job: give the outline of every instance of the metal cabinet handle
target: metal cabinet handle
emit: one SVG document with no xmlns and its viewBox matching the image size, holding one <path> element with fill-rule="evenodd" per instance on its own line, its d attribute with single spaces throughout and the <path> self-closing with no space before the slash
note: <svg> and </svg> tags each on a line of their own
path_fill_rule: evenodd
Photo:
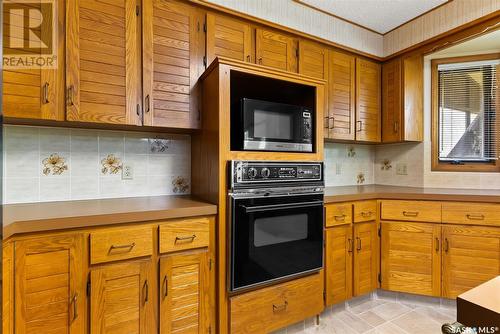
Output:
<svg viewBox="0 0 500 334">
<path fill-rule="evenodd" d="M 374 213 L 371 211 L 361 211 L 361 216 L 365 217 L 369 217 Z"/>
<path fill-rule="evenodd" d="M 341 215 L 335 215 L 334 218 L 336 221 L 345 221 L 346 215 L 344 214 Z"/>
<path fill-rule="evenodd" d="M 357 131 L 360 132 L 362 131 L 362 121 L 356 121 L 357 126 L 358 125 L 357 127 Z"/>
<path fill-rule="evenodd" d="M 262 64 L 262 57 L 259 57 L 258 62 L 260 64 Z"/>
<path fill-rule="evenodd" d="M 176 237 L 174 243 L 177 243 L 179 241 L 184 241 L 193 242 L 196 237 L 196 236 L 194 233 L 192 236 L 184 237 Z"/>
<path fill-rule="evenodd" d="M 331 123 L 332 125 L 327 128 L 332 129 L 336 128 L 335 127 L 335 118 L 331 116 L 331 117 L 328 118 L 331 119 Z"/>
<path fill-rule="evenodd" d="M 168 295 L 168 279 L 167 275 L 165 275 L 163 281 L 162 285 L 163 289 L 163 299 L 165 299 Z"/>
<path fill-rule="evenodd" d="M 325 117 L 325 121 L 324 128 L 326 129 L 330 129 L 329 124 L 329 120 L 331 119 L 327 116 Z"/>
<path fill-rule="evenodd" d="M 416 211 L 404 211 L 401 213 L 405 216 L 410 217 L 414 217 L 418 216 L 418 213 L 420 212 Z"/>
<path fill-rule="evenodd" d="M 288 303 L 289 302 L 285 301 L 284 304 L 280 305 L 277 305 L 273 304 L 273 311 L 274 313 L 284 311 L 287 309 Z"/>
<path fill-rule="evenodd" d="M 145 280 L 143 288 L 143 292 L 145 289 L 144 296 L 144 303 L 147 303 L 149 299 L 149 289 L 148 280 Z"/>
<path fill-rule="evenodd" d="M 134 241 L 133 243 L 124 245 L 111 245 L 109 250 L 110 252 L 115 249 L 128 249 L 128 251 L 131 251 L 135 246 L 136 245 Z"/>
<path fill-rule="evenodd" d="M 250 62 L 251 60 L 251 56 L 249 55 L 246 56 L 247 62 Z"/>
<path fill-rule="evenodd" d="M 398 133 L 399 129 L 399 122 L 394 122 L 394 127 L 393 129 L 394 133 Z"/>
<path fill-rule="evenodd" d="M 348 238 L 348 252 L 351 253 L 353 252 L 353 245 L 354 247 L 353 240 L 350 238 Z"/>
<path fill-rule="evenodd" d="M 68 105 L 70 106 L 74 106 L 74 87 L 75 86 L 71 85 L 67 88 L 67 93 Z"/>
<path fill-rule="evenodd" d="M 43 85 L 42 92 L 42 103 L 44 104 L 48 104 L 49 102 L 49 83 L 47 82 Z"/>
<path fill-rule="evenodd" d="M 447 238 L 445 238 L 445 245 L 444 249 L 447 254 L 449 250 L 449 242 Z"/>
<path fill-rule="evenodd" d="M 75 293 L 75 294 L 72 299 L 71 302 L 73 306 L 73 313 L 72 322 L 74 322 L 78 317 L 78 293 Z"/>
<path fill-rule="evenodd" d="M 357 241 L 357 246 L 356 250 L 359 252 L 362 248 L 362 240 L 358 237 L 356 237 Z"/>
<path fill-rule="evenodd" d="M 145 100 L 145 112 L 148 113 L 150 112 L 150 95 L 148 95 L 150 94 L 146 95 Z"/>
<path fill-rule="evenodd" d="M 485 218 L 486 217 L 482 214 L 468 214 L 466 215 L 467 219 L 472 220 L 484 220 Z"/>
<path fill-rule="evenodd" d="M 435 238 L 436 244 L 436 252 L 439 252 L 440 246 L 440 241 L 438 237 Z"/>
</svg>

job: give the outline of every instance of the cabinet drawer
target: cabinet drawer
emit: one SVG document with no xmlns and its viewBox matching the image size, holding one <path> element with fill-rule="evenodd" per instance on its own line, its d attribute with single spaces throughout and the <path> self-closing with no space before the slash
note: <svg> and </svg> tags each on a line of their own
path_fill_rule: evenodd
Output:
<svg viewBox="0 0 500 334">
<path fill-rule="evenodd" d="M 352 203 L 341 203 L 339 204 L 332 204 L 326 205 L 326 227 L 334 226 L 352 223 Z"/>
<path fill-rule="evenodd" d="M 234 334 L 239 333 L 266 333 L 286 326 L 320 313 L 323 309 L 323 272 L 274 286 L 261 289 L 230 298 L 230 333 Z"/>
<path fill-rule="evenodd" d="M 386 220 L 414 221 L 421 222 L 441 222 L 441 202 L 415 201 L 399 201 L 383 201 L 381 207 L 381 219 Z"/>
<path fill-rule="evenodd" d="M 186 219 L 170 221 L 159 226 L 159 249 L 160 253 L 164 253 L 209 246 L 209 218 L 194 218 L 192 219 Z"/>
<path fill-rule="evenodd" d="M 353 218 L 354 222 L 362 222 L 375 220 L 377 217 L 377 205 L 376 201 L 361 201 L 359 202 L 355 202 L 354 205 L 354 214 Z"/>
<path fill-rule="evenodd" d="M 445 223 L 481 225 L 500 226 L 500 205 L 498 204 L 463 203 L 443 203 L 442 206 L 443 210 L 442 215 L 444 224 Z"/>
<path fill-rule="evenodd" d="M 90 233 L 90 260 L 91 264 L 127 259 L 151 255 L 153 246 L 152 245 L 153 230 L 151 226 L 143 227 L 132 227 L 108 229 Z"/>
</svg>

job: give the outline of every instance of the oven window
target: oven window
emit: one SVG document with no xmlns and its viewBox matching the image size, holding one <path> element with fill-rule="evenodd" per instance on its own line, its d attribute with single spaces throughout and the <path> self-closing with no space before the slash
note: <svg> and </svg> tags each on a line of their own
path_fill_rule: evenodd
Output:
<svg viewBox="0 0 500 334">
<path fill-rule="evenodd" d="M 290 140 L 294 138 L 292 138 L 293 120 L 293 114 L 280 112 L 255 109 L 254 112 L 254 138 L 270 138 L 275 139 Z"/>
<path fill-rule="evenodd" d="M 254 221 L 254 246 L 259 247 L 293 241 L 303 240 L 308 237 L 308 219 L 307 214 L 303 213 L 304 214 L 288 215 L 273 217 L 267 217 L 259 218 Z"/>
</svg>

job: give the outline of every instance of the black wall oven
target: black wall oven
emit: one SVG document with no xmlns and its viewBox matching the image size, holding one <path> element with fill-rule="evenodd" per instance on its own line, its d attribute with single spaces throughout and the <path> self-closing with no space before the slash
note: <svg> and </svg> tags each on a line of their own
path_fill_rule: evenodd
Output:
<svg viewBox="0 0 500 334">
<path fill-rule="evenodd" d="M 318 163 L 274 163 L 242 162 L 233 162 L 233 169 L 237 174 L 240 167 L 240 182 L 237 181 L 230 194 L 231 233 L 230 246 L 230 291 L 237 291 L 320 270 L 323 265 L 323 198 L 322 165 Z"/>
</svg>

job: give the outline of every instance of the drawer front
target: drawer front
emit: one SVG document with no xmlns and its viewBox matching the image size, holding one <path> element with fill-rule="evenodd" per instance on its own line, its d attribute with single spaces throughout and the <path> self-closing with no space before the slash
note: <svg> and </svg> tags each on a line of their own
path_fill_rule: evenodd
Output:
<svg viewBox="0 0 500 334">
<path fill-rule="evenodd" d="M 341 203 L 339 204 L 330 204 L 326 205 L 326 227 L 334 226 L 352 223 L 352 203 Z"/>
<path fill-rule="evenodd" d="M 195 218 L 191 219 L 175 220 L 159 225 L 159 248 L 160 253 L 165 253 L 195 248 L 208 247 L 209 243 L 209 218 Z"/>
<path fill-rule="evenodd" d="M 286 326 L 320 313 L 323 309 L 323 272 L 270 287 L 265 288 L 250 292 L 230 298 L 230 333 L 234 334 L 239 333 L 266 333 Z"/>
<path fill-rule="evenodd" d="M 153 230 L 151 226 L 143 227 L 132 227 L 116 228 L 97 231 L 90 233 L 90 260 L 91 264 L 103 263 L 106 262 L 133 258 L 151 255 L 153 246 Z"/>
<path fill-rule="evenodd" d="M 381 210 L 381 219 L 384 220 L 412 221 L 421 222 L 441 222 L 441 202 L 415 201 L 394 201 L 382 201 Z"/>
<path fill-rule="evenodd" d="M 465 224 L 477 225 L 500 226 L 500 205 L 498 204 L 463 203 L 442 203 L 443 212 L 442 214 L 444 223 Z"/>
<path fill-rule="evenodd" d="M 354 205 L 354 213 L 353 220 L 355 223 L 358 222 L 364 222 L 369 221 L 376 220 L 377 216 L 377 202 L 375 201 L 361 201 L 359 202 L 355 202 Z"/>
</svg>

